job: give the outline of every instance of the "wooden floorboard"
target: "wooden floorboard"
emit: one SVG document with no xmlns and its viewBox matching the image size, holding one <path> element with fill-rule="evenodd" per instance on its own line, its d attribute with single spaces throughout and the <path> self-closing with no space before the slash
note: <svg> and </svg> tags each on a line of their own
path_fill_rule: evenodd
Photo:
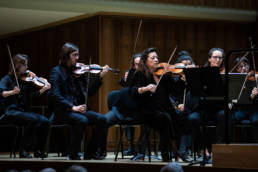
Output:
<svg viewBox="0 0 258 172">
<path fill-rule="evenodd" d="M 114 152 L 109 152 L 105 160 L 67 160 L 66 157 L 57 157 L 57 154 L 53 153 L 49 154 L 49 157 L 43 160 L 39 158 L 26 159 L 22 158 L 10 158 L 8 153 L 0 153 L 0 171 L 5 171 L 8 169 L 12 169 L 21 170 L 30 169 L 36 171 L 38 171 L 42 169 L 51 167 L 59 171 L 64 171 L 72 165 L 76 164 L 84 166 L 89 172 L 97 172 L 101 171 L 116 172 L 144 172 L 142 171 L 151 172 L 159 172 L 161 168 L 168 163 L 162 162 L 159 160 L 153 160 L 149 163 L 147 157 L 143 162 L 142 160 L 136 161 L 131 161 L 128 156 L 124 159 L 118 159 L 115 163 L 114 158 Z M 181 161 L 179 161 L 183 167 L 185 172 L 207 172 L 205 171 L 214 172 L 221 172 L 225 171 L 230 172 L 250 171 L 251 172 L 256 170 L 246 169 L 241 169 L 219 168 L 215 168 L 211 166 L 213 165 L 208 165 L 204 167 L 200 167 L 199 165 L 193 166 L 188 166 L 188 164 Z"/>
</svg>

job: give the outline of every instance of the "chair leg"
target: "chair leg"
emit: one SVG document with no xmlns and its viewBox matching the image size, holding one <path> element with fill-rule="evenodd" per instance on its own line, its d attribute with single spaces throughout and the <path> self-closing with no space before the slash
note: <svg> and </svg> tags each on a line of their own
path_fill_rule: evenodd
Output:
<svg viewBox="0 0 258 172">
<path fill-rule="evenodd" d="M 124 159 L 124 155 L 123 142 L 123 129 L 121 125 L 120 130 L 120 137 L 121 145 L 121 149 L 122 159 Z"/>
<path fill-rule="evenodd" d="M 49 152 L 49 150 L 50 142 L 52 134 L 52 128 L 54 127 L 50 126 L 49 129 L 47 137 L 47 139 L 45 147 L 45 152 L 47 156 Z M 42 161 L 44 158 L 45 157 L 42 157 Z"/>
<path fill-rule="evenodd" d="M 150 137 L 150 133 L 147 137 L 147 142 L 148 146 L 147 144 L 148 150 L 148 159 L 150 163 L 151 161 L 151 150 Z"/>
<path fill-rule="evenodd" d="M 116 155 L 116 150 L 119 143 L 118 136 L 119 138 L 118 133 L 118 128 L 117 126 L 115 130 L 116 130 L 115 134 L 116 132 L 115 136 L 116 134 L 116 138 L 115 141 L 117 142 L 115 142 L 114 155 Z"/>
<path fill-rule="evenodd" d="M 121 137 L 122 127 L 123 126 L 119 125 L 120 133 L 119 143 L 118 143 L 116 151 L 115 160 L 116 162 L 117 160 L 118 154 L 120 150 L 122 139 Z"/>
<path fill-rule="evenodd" d="M 11 159 L 13 154 L 14 158 L 16 158 L 16 149 L 17 143 L 19 132 L 19 127 L 17 126 L 15 126 L 15 131 L 16 129 L 15 136 L 13 142 L 13 143 L 10 154 L 10 157 Z"/>
<path fill-rule="evenodd" d="M 22 150 L 22 146 L 21 145 L 23 144 L 24 134 L 25 126 L 20 126 L 22 127 L 18 127 L 18 130 L 21 132 L 20 137 L 19 150 L 20 153 Z M 16 144 L 17 146 L 18 138 L 17 140 Z M 15 152 L 14 153 L 15 155 Z M 15 156 L 16 158 L 16 155 Z"/>
</svg>

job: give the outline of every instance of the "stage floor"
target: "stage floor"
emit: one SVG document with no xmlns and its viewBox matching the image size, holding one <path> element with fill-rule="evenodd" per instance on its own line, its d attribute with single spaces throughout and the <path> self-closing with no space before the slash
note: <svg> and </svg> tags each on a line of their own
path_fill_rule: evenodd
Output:
<svg viewBox="0 0 258 172">
<path fill-rule="evenodd" d="M 114 161 L 115 157 L 114 152 L 108 152 L 107 156 L 105 160 L 69 160 L 68 161 L 66 157 L 59 157 L 58 158 L 57 153 L 49 153 L 49 156 L 43 160 L 40 159 L 42 158 L 33 158 L 29 159 L 23 158 L 19 158 L 18 153 L 16 157 L 17 158 L 10 158 L 9 153 L 0 153 L 0 169 L 4 167 L 5 171 L 7 168 L 20 169 L 35 169 L 37 170 L 48 167 L 52 167 L 56 169 L 60 169 L 60 166 L 67 167 L 69 167 L 69 165 L 76 164 L 80 164 L 84 166 L 88 169 L 88 168 L 92 168 L 96 169 L 102 167 L 101 169 L 107 169 L 111 167 L 109 166 L 115 167 L 121 171 L 125 172 L 127 170 L 126 169 L 134 167 L 134 172 L 139 168 L 140 169 L 142 168 L 150 170 L 150 171 L 156 169 L 159 171 L 162 167 L 169 163 L 165 162 L 161 162 L 163 161 L 155 159 L 152 158 L 150 163 L 148 160 L 148 156 L 147 158 L 146 156 L 144 160 L 141 160 L 133 161 L 129 159 L 133 157 L 131 156 L 124 156 L 124 159 L 121 159 L 121 154 L 119 154 L 117 161 Z M 183 162 L 179 160 L 182 166 L 186 166 L 189 164 Z M 208 163 L 207 168 L 212 167 L 212 165 Z M 194 166 L 198 166 L 200 165 L 196 165 Z M 159 158 L 161 158 L 160 155 Z"/>
<path fill-rule="evenodd" d="M 58 157 L 56 153 L 50 153 L 48 157 L 43 160 L 39 158 L 34 158 L 30 159 L 20 158 L 19 159 L 18 154 L 16 158 L 10 158 L 8 153 L 0 153 L 0 172 L 10 169 L 22 170 L 29 169 L 34 171 L 38 171 L 45 168 L 49 168 L 49 167 L 53 168 L 57 171 L 64 171 L 72 165 L 76 164 L 84 166 L 89 172 L 97 172 L 101 171 L 116 172 L 141 172 L 145 171 L 152 172 L 159 172 L 161 168 L 169 163 L 166 162 L 161 162 L 161 160 L 152 159 L 152 162 L 149 162 L 147 156 L 144 161 L 142 160 L 134 161 L 130 160 L 130 156 L 126 156 L 125 159 L 121 159 L 121 154 L 119 155 L 119 159 L 116 161 L 114 161 L 115 156 L 113 152 L 109 152 L 105 160 L 67 160 L 66 157 Z M 188 166 L 188 163 L 185 163 L 180 160 L 179 161 L 182 166 L 185 172 L 207 172 L 205 171 L 214 172 L 221 172 L 228 171 L 226 172 L 254 171 L 252 170 L 235 169 L 223 168 L 215 168 L 210 164 L 208 164 L 204 167 L 200 167 L 200 165 Z"/>
</svg>

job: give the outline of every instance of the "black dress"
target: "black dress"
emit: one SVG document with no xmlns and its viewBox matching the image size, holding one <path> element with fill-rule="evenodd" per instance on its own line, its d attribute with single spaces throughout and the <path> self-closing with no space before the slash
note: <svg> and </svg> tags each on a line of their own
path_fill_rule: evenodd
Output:
<svg viewBox="0 0 258 172">
<path fill-rule="evenodd" d="M 129 90 L 131 95 L 137 103 L 137 108 L 139 112 L 138 120 L 150 125 L 153 128 L 157 130 L 160 134 L 160 147 L 162 152 L 168 151 L 168 148 L 170 139 L 175 139 L 176 135 L 174 128 L 174 123 L 173 125 L 175 115 L 175 111 L 172 106 L 169 97 L 172 94 L 176 94 L 182 91 L 184 87 L 184 82 L 178 78 L 173 78 L 168 74 L 164 75 L 158 87 L 157 88 L 155 93 L 147 92 L 140 94 L 138 92 L 138 88 L 152 84 L 156 84 L 152 74 L 148 79 L 142 72 L 138 71 L 135 75 Z"/>
</svg>

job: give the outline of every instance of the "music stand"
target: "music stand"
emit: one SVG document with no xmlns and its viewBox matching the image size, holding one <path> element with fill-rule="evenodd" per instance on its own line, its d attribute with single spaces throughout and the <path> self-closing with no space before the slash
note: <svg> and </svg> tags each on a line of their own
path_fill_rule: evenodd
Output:
<svg viewBox="0 0 258 172">
<path fill-rule="evenodd" d="M 188 88 L 191 94 L 191 95 L 195 96 L 200 97 L 200 99 L 206 100 L 208 102 L 213 102 L 213 105 L 217 107 L 218 108 L 224 108 L 225 103 L 224 99 L 225 93 L 225 78 L 223 74 L 221 76 L 219 69 L 220 68 L 212 67 L 208 67 L 204 68 L 189 68 L 184 70 L 185 75 Z M 229 75 L 229 96 L 230 100 L 237 99 L 242 86 L 245 79 L 246 74 L 233 74 L 233 73 Z M 202 161 L 196 161 L 196 157 L 194 155 L 194 160 L 193 162 L 188 165 L 191 165 L 197 164 L 199 163 L 204 166 L 208 161 L 206 155 L 205 150 L 209 144 L 205 144 L 204 147 L 204 157 Z"/>
<path fill-rule="evenodd" d="M 245 73 L 229 73 L 229 84 L 228 88 L 229 88 L 228 94 L 229 102 L 231 102 L 235 103 L 235 102 L 239 103 L 239 101 L 244 102 L 246 102 L 243 104 L 248 104 L 252 101 L 249 99 L 250 93 L 248 97 L 246 92 L 247 88 L 245 87 L 243 88 L 243 85 L 247 74 Z M 221 74 L 221 75 L 223 82 L 224 84 L 225 82 L 225 74 Z M 252 84 L 248 81 L 247 83 L 246 81 L 246 86 L 248 86 L 249 89 Z M 238 97 L 240 93 L 242 88 L 244 89 L 243 90 L 240 99 Z"/>
</svg>

